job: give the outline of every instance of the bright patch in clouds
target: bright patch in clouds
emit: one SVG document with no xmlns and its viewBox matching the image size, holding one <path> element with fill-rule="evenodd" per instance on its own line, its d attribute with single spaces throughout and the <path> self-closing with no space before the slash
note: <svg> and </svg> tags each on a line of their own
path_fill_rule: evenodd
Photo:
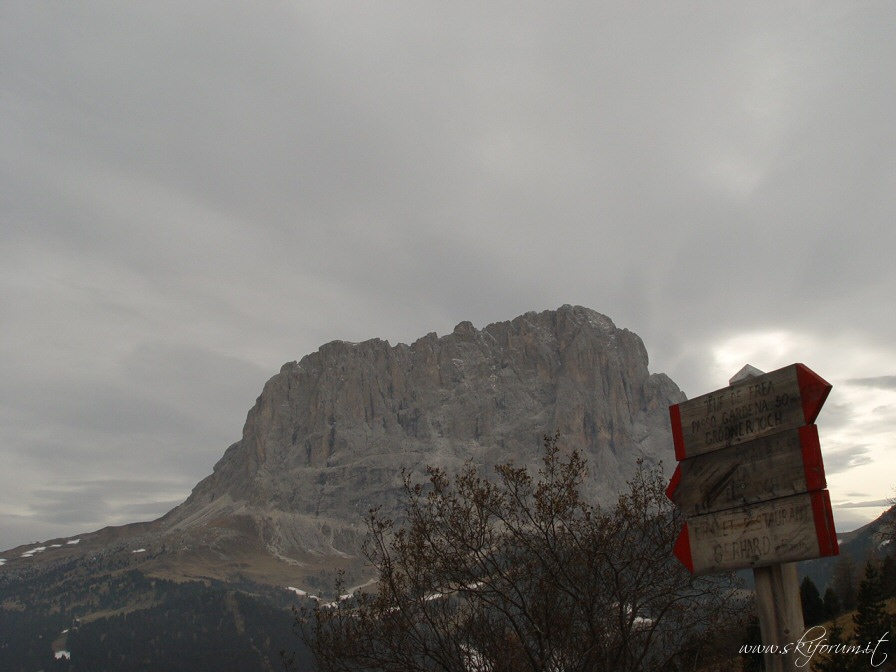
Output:
<svg viewBox="0 0 896 672">
<path fill-rule="evenodd" d="M 724 372 L 729 372 L 728 377 L 732 376 L 746 364 L 751 364 L 762 370 L 767 372 L 797 361 L 792 359 L 798 353 L 805 354 L 810 348 L 811 340 L 805 336 L 785 331 L 769 331 L 739 334 L 724 341 L 712 350 L 712 358 L 715 368 L 721 373 L 720 377 L 724 379 Z M 771 362 L 785 362 L 779 366 L 773 365 L 769 368 Z"/>
<path fill-rule="evenodd" d="M 861 386 L 847 381 L 842 383 L 842 397 L 848 398 L 848 417 L 846 422 L 826 431 L 821 415 L 819 419 L 823 456 L 830 454 L 839 460 L 849 460 L 842 471 L 828 474 L 828 485 L 836 511 L 840 502 L 853 508 L 868 509 L 863 513 L 867 517 L 875 517 L 889 503 L 881 500 L 881 495 L 892 497 L 896 494 L 896 472 L 886 465 L 892 460 L 892 450 L 896 443 L 896 390 Z"/>
</svg>

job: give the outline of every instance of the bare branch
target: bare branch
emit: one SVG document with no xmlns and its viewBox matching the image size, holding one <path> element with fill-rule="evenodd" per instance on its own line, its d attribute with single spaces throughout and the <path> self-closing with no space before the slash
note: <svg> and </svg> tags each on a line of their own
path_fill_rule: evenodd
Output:
<svg viewBox="0 0 896 672">
<path fill-rule="evenodd" d="M 692 577 L 670 553 L 681 522 L 677 510 L 666 498 L 662 472 L 639 463 L 634 477 L 611 510 L 603 510 L 585 501 L 579 492 L 587 473 L 585 462 L 575 450 L 564 455 L 557 436 L 546 437 L 543 464 L 536 477 L 510 463 L 496 467 L 493 480 L 486 478 L 470 463 L 451 479 L 440 469 L 428 469 L 428 481 L 418 485 L 405 478 L 406 502 L 402 526 L 376 511 L 370 511 L 366 555 L 379 574 L 378 590 L 327 606 L 318 606 L 306 619 L 305 633 L 322 671 L 425 670 L 499 672 L 505 670 L 611 670 L 617 672 L 672 669 L 684 655 L 693 656 L 720 628 L 733 626 L 739 616 L 731 578 Z"/>
</svg>

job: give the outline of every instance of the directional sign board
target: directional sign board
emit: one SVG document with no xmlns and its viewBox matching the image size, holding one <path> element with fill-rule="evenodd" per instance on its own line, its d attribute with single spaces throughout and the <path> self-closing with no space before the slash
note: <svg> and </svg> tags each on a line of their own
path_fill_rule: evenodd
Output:
<svg viewBox="0 0 896 672">
<path fill-rule="evenodd" d="M 828 491 L 820 490 L 776 499 L 751 506 L 741 507 L 689 518 L 684 526 L 674 547 L 674 554 L 693 574 L 702 574 L 785 563 L 838 554 L 838 547 Z"/>
<path fill-rule="evenodd" d="M 688 516 L 704 514 L 800 493 L 823 489 L 826 485 L 817 429 L 816 425 L 805 425 L 797 429 L 788 430 L 685 460 L 678 465 L 667 489 L 667 495 Z"/>
<path fill-rule="evenodd" d="M 669 407 L 676 456 L 680 461 L 666 492 L 688 517 L 673 551 L 694 574 L 769 566 L 837 554 L 838 547 L 817 432 L 814 422 L 832 386 L 803 364 L 794 364 L 770 373 L 755 375 L 717 391 Z"/>
<path fill-rule="evenodd" d="M 682 460 L 721 449 L 789 429 L 794 429 L 814 422 L 831 388 L 829 384 L 803 364 L 794 364 L 772 372 L 752 378 L 670 407 L 670 413 L 676 458 Z"/>
</svg>

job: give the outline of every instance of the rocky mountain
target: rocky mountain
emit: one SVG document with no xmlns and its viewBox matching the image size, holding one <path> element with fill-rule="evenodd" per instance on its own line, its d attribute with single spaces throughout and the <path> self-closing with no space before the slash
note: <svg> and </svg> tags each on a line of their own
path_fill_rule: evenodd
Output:
<svg viewBox="0 0 896 672">
<path fill-rule="evenodd" d="M 564 445 L 585 452 L 591 469 L 589 484 L 597 500 L 612 498 L 631 474 L 637 457 L 652 463 L 672 456 L 667 407 L 684 397 L 668 376 L 648 373 L 648 355 L 640 338 L 628 330 L 617 328 L 609 318 L 582 307 L 564 306 L 558 310 L 528 314 L 478 330 L 465 321 L 443 338 L 431 333 L 406 346 L 375 339 L 359 343 L 331 342 L 298 362 L 287 363 L 267 384 L 249 413 L 241 440 L 229 447 L 212 474 L 197 485 L 188 500 L 161 520 L 167 534 L 202 531 L 219 544 L 252 530 L 273 556 L 298 559 L 311 554 L 338 555 L 354 554 L 365 531 L 363 516 L 373 507 L 396 508 L 404 469 L 421 478 L 425 465 L 439 465 L 453 471 L 469 459 L 487 468 L 504 461 L 536 465 L 541 454 L 543 434 L 559 431 Z"/>
<path fill-rule="evenodd" d="M 333 571 L 342 568 L 355 586 L 369 580 L 358 550 L 366 532 L 364 516 L 375 505 L 392 512 L 399 506 L 404 472 L 422 481 L 427 464 L 446 468 L 451 474 L 469 460 L 489 473 L 493 465 L 509 461 L 538 468 L 544 435 L 559 432 L 564 448 L 581 450 L 588 462 L 587 488 L 597 502 L 610 502 L 633 473 L 637 459 L 674 466 L 667 406 L 685 398 L 668 376 L 649 373 L 647 353 L 640 337 L 590 309 L 566 305 L 554 311 L 534 312 L 478 329 L 463 321 L 448 335 L 429 334 L 406 346 L 375 339 L 360 343 L 332 342 L 296 362 L 287 363 L 267 384 L 249 412 L 241 439 L 232 445 L 186 501 L 156 521 L 133 524 L 15 549 L 0 554 L 0 593 L 4 598 L 0 622 L 18 628 L 25 613 L 36 632 L 76 616 L 82 627 L 74 643 L 87 648 L 93 620 L 105 618 L 109 629 L 135 623 L 138 611 L 154 622 L 178 600 L 206 600 L 182 586 L 185 580 L 201 579 L 231 611 L 242 604 L 227 592 L 241 586 L 255 595 L 287 586 L 314 592 L 332 587 Z M 234 611 L 234 624 L 243 623 L 245 609 Z"/>
<path fill-rule="evenodd" d="M 366 530 L 363 518 L 372 506 L 394 511 L 399 502 L 404 471 L 422 479 L 426 464 L 444 467 L 453 472 L 469 459 L 486 469 L 506 461 L 538 467 L 544 434 L 560 433 L 563 446 L 579 449 L 587 458 L 590 471 L 588 485 L 596 501 L 610 501 L 633 472 L 636 460 L 673 462 L 667 407 L 685 396 L 666 375 L 649 373 L 647 351 L 638 335 L 617 327 L 608 317 L 583 307 L 566 305 L 554 311 L 533 312 L 479 329 L 464 321 L 442 338 L 431 332 L 408 346 L 374 339 L 360 343 L 332 342 L 296 362 L 287 363 L 266 385 L 247 416 L 242 439 L 233 444 L 185 502 L 157 521 L 82 535 L 82 546 L 55 545 L 70 553 L 86 548 L 108 554 L 145 549 L 161 575 L 230 579 L 238 574 L 262 581 L 281 582 L 304 567 L 313 572 L 324 558 L 354 559 Z"/>
</svg>

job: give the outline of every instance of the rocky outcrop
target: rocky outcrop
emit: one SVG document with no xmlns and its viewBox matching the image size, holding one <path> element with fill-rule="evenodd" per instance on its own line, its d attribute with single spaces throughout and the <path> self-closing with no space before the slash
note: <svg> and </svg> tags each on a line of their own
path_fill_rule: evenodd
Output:
<svg viewBox="0 0 896 672">
<path fill-rule="evenodd" d="M 203 530 L 217 539 L 254 532 L 272 552 L 285 558 L 303 553 L 353 554 L 365 530 L 363 518 L 371 507 L 395 508 L 399 501 L 403 470 L 422 477 L 425 465 L 439 465 L 453 471 L 469 459 L 486 468 L 505 461 L 537 465 L 544 435 L 560 431 L 562 445 L 582 451 L 590 464 L 588 486 L 598 502 L 612 499 L 635 469 L 636 459 L 673 461 L 667 407 L 685 397 L 666 375 L 648 373 L 648 355 L 638 335 L 616 327 L 609 318 L 582 307 L 565 306 L 555 311 L 531 313 L 478 330 L 468 322 L 459 323 L 452 333 L 441 337 L 432 332 L 408 346 L 375 339 L 361 343 L 331 342 L 298 362 L 287 363 L 266 385 L 247 417 L 242 439 L 227 450 L 212 474 L 197 485 L 188 500 L 160 521 L 170 536 Z"/>
</svg>

